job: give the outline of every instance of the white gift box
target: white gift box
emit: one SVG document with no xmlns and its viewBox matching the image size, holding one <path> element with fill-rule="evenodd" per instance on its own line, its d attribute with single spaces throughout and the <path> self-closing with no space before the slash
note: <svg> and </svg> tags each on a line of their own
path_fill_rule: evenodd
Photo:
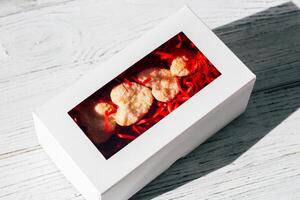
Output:
<svg viewBox="0 0 300 200">
<path fill-rule="evenodd" d="M 45 150 L 64 174 L 84 196 L 87 200 L 96 200 L 127 199 L 169 167 L 178 159 L 187 154 L 244 111 L 247 105 L 255 80 L 255 76 L 217 37 L 212 31 L 208 29 L 188 7 L 184 7 L 175 14 L 122 51 L 87 75 L 75 84 L 40 107 L 33 114 L 34 122 L 39 141 Z M 116 91 L 115 96 L 112 91 Z"/>
</svg>

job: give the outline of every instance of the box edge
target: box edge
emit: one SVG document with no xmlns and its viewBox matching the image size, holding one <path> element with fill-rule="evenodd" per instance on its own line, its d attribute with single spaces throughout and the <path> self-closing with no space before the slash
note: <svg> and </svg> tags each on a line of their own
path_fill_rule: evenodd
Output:
<svg viewBox="0 0 300 200">
<path fill-rule="evenodd" d="M 87 200 L 101 200 L 101 194 L 97 188 L 93 185 L 82 171 L 75 163 L 69 155 L 65 151 L 63 147 L 58 143 L 40 118 L 38 114 L 38 110 L 34 110 L 32 114 L 35 129 L 39 144 L 41 145 L 47 154 L 54 163 L 62 173 L 75 187 Z"/>
</svg>

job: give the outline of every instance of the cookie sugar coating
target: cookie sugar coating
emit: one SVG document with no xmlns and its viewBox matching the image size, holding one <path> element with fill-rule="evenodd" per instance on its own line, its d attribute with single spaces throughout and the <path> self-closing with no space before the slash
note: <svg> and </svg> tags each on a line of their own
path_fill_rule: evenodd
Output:
<svg viewBox="0 0 300 200">
<path fill-rule="evenodd" d="M 179 87 L 177 83 L 177 78 L 173 76 L 172 75 L 170 71 L 170 70 L 159 68 L 150 68 L 145 70 L 138 74 L 138 80 L 142 82 L 148 87 L 152 88 L 152 93 L 155 98 L 159 101 L 163 102 L 167 102 L 173 99 L 179 92 Z"/>
<path fill-rule="evenodd" d="M 191 52 L 187 50 L 183 51 L 178 51 L 175 53 L 175 57 L 172 59 L 170 69 L 172 75 L 175 76 L 181 77 L 186 76 L 191 74 L 195 71 L 198 66 L 198 63 L 196 62 L 195 55 Z"/>
<path fill-rule="evenodd" d="M 122 126 L 127 126 L 131 125 L 135 123 L 143 117 L 149 110 L 153 102 L 153 97 L 150 89 L 144 86 L 134 82 L 128 82 L 117 85 L 113 88 L 110 95 L 112 100 L 118 107 L 115 117 L 116 123 Z"/>
</svg>

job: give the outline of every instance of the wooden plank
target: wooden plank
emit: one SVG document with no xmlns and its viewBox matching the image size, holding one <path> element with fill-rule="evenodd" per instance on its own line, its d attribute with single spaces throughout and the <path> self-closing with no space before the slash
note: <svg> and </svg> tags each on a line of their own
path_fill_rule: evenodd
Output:
<svg viewBox="0 0 300 200">
<path fill-rule="evenodd" d="M 49 158 L 39 146 L 36 146 L 25 150 L 16 152 L 13 156 L 3 155 L 1 157 L 1 162 L 0 167 L 1 171 L 0 178 L 0 199 L 30 199 L 34 200 L 43 199 L 73 199 L 79 200 L 83 198 L 72 186 L 56 168 Z"/>
<path fill-rule="evenodd" d="M 300 31 L 300 10 L 294 3 L 287 3 L 280 6 L 274 7 L 218 28 L 214 31 L 244 63 L 257 75 L 257 83 L 254 90 L 256 91 L 274 87 L 299 81 L 300 73 L 300 68 L 298 67 L 300 64 L 300 39 L 299 35 Z"/>
<path fill-rule="evenodd" d="M 54 6 L 72 1 L 73 0 L 38 0 L 34 1 L 18 0 L 11 0 L 9 1 L 3 1 L 1 2 L 0 13 L 0 17 L 5 16 L 13 15 L 17 14 L 31 10 L 41 9 L 41 8 Z"/>
<path fill-rule="evenodd" d="M 55 94 L 75 81 L 88 71 L 96 67 L 103 61 L 117 52 L 160 20 L 156 14 L 154 20 L 149 17 L 154 15 L 152 11 L 143 15 L 145 21 L 138 20 L 133 17 L 142 13 L 142 11 L 134 12 L 123 21 L 127 12 L 123 11 L 123 16 L 111 19 L 111 25 L 107 25 L 108 19 L 97 13 L 104 12 L 107 8 L 97 7 L 82 16 L 78 10 L 73 7 L 75 3 L 71 2 L 70 8 L 66 9 L 63 5 L 41 9 L 6 17 L 0 18 L 0 24 L 4 24 L 0 29 L 0 38 L 3 49 L 1 64 L 0 87 L 1 91 L 0 96 L 0 131 L 4 133 L 0 137 L 0 153 L 5 153 L 19 149 L 36 145 L 30 113 L 34 108 Z M 221 39 L 258 75 L 258 81 L 254 90 L 262 89 L 296 81 L 299 76 L 299 52 L 299 14 L 293 4 L 288 4 L 279 8 L 271 9 L 263 13 L 238 21 L 216 30 Z M 122 33 L 127 26 L 131 28 L 129 32 Z M 124 24 L 114 29 L 114 24 Z M 114 4 L 108 3 L 107 7 L 111 8 Z M 92 6 L 86 6 L 87 11 Z M 285 38 L 286 33 L 291 35 Z M 102 23 L 101 29 L 97 27 Z M 132 6 L 127 4 L 128 9 Z M 79 16 L 82 21 L 77 20 Z M 282 24 L 278 27 L 276 23 Z M 275 76 L 288 78 L 277 78 Z M 265 46 L 260 46 L 262 42 Z"/>
<path fill-rule="evenodd" d="M 247 112 L 185 158 L 181 159 L 165 173 L 136 195 L 133 199 L 215 199 L 275 199 L 288 195 L 289 199 L 300 199 L 300 193 L 296 184 L 300 185 L 299 156 L 299 110 L 300 99 L 299 72 L 300 19 L 299 8 L 290 3 L 264 10 L 285 1 L 228 1 L 218 0 L 209 2 L 193 1 L 187 2 L 211 28 L 220 27 L 214 30 L 221 39 L 257 74 L 258 79 L 252 99 Z M 37 143 L 30 113 L 35 107 L 76 81 L 88 71 L 93 69 L 179 8 L 184 2 L 135 0 L 119 1 L 66 1 L 50 3 L 46 1 L 26 2 L 19 4 L 0 3 L 0 170 L 0 199 L 83 199 L 58 171 Z"/>
<path fill-rule="evenodd" d="M 242 188 L 247 195 L 248 185 L 251 189 L 250 193 L 257 190 L 265 184 L 268 189 L 259 195 L 266 195 L 265 193 L 272 191 L 274 183 L 276 187 L 280 186 L 282 179 L 287 181 L 286 185 L 290 184 L 292 189 L 297 190 L 298 186 L 292 187 L 293 181 L 300 183 L 300 173 L 298 165 L 300 161 L 300 151 L 299 136 L 300 124 L 295 122 L 300 119 L 300 112 L 296 112 L 300 105 L 300 81 L 299 83 L 257 92 L 253 94 L 247 110 L 244 114 L 226 127 L 205 143 L 200 146 L 186 157 L 177 162 L 163 174 L 137 194 L 133 199 L 147 199 L 175 189 L 174 195 L 170 192 L 157 199 L 172 199 L 179 196 L 183 193 L 185 198 L 192 199 L 212 198 L 221 199 L 226 195 L 234 195 L 236 191 L 237 198 L 241 198 L 238 192 Z M 292 191 L 299 197 L 300 191 Z M 266 179 L 269 179 L 273 181 L 260 183 Z M 194 179 L 198 185 L 193 185 Z M 193 197 L 194 192 L 199 196 Z M 234 187 L 232 189 L 226 187 L 226 186 Z M 191 194 L 191 188 L 195 191 Z M 191 187 L 188 182 L 192 182 Z"/>
<path fill-rule="evenodd" d="M 284 194 L 292 191 L 295 198 L 300 196 L 297 185 L 289 187 L 287 185 L 300 183 L 300 175 L 298 166 L 300 161 L 299 126 L 296 122 L 300 119 L 300 112 L 295 112 L 300 104 L 300 83 L 296 84 L 275 88 L 255 93 L 252 98 L 246 113 L 237 119 L 204 144 L 200 146 L 185 158 L 179 160 L 168 170 L 136 195 L 133 199 L 149 199 L 157 196 L 158 199 L 189 198 L 187 199 L 211 198 L 220 199 L 226 196 L 230 198 L 241 198 L 242 194 L 253 195 L 260 199 L 275 188 L 280 187 L 283 181 L 286 190 L 274 190 Z M 20 199 L 24 197 L 30 197 L 36 199 L 72 199 L 75 191 L 62 175 L 53 165 L 40 147 L 36 147 L 1 156 L 0 168 L 1 172 L 0 184 L 1 192 L 0 199 Z M 80 198 L 76 192 L 75 199 Z M 51 192 L 55 192 L 55 196 L 51 196 Z M 260 190 L 264 186 L 267 190 Z"/>
</svg>

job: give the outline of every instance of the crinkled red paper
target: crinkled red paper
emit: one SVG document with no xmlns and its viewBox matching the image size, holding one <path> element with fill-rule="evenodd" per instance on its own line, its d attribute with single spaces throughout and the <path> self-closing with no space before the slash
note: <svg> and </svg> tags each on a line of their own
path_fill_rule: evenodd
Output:
<svg viewBox="0 0 300 200">
<path fill-rule="evenodd" d="M 98 90 L 70 111 L 69 114 L 85 134 L 88 129 L 82 119 L 81 115 L 83 110 L 90 109 L 88 112 L 95 112 L 90 106 L 102 101 L 112 103 L 110 99 L 110 92 L 113 87 L 121 83 L 125 83 L 136 82 L 142 84 L 151 80 L 146 80 L 142 83 L 136 79 L 136 75 L 143 70 L 152 67 L 158 67 L 170 69 L 170 63 L 178 51 L 193 53 L 193 60 L 189 63 L 191 67 L 198 66 L 192 74 L 187 76 L 178 78 L 178 84 L 180 88 L 179 94 L 172 100 L 166 103 L 155 100 L 152 105 L 149 112 L 141 119 L 136 123 L 127 127 L 117 125 L 115 131 L 108 140 L 102 143 L 97 143 L 91 138 L 91 140 L 106 159 L 110 158 L 113 155 L 157 123 L 175 109 L 194 95 L 211 82 L 221 75 L 220 73 L 213 65 L 199 50 L 187 37 L 183 32 L 181 32 L 166 42 L 125 71 L 117 77 Z M 107 113 L 105 120 L 108 120 L 110 113 Z M 199 102 L 199 107 L 206 106 Z M 104 132 L 100 132 L 97 134 L 108 134 Z"/>
</svg>

